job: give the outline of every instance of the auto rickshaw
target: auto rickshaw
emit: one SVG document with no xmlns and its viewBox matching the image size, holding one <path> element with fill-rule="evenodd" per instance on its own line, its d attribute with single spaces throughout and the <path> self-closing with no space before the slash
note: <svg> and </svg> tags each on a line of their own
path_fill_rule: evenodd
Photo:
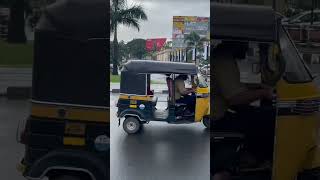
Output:
<svg viewBox="0 0 320 180">
<path fill-rule="evenodd" d="M 242 168 L 240 155 L 246 146 L 246 137 L 243 132 L 215 129 L 215 121 L 214 118 L 211 127 L 211 168 L 222 167 L 231 174 L 232 179 L 251 179 L 288 180 L 311 180 L 320 178 L 319 124 L 320 120 L 319 115 L 319 108 L 320 92 L 316 85 L 313 81 L 314 77 L 303 60 L 285 28 L 281 25 L 279 16 L 273 9 L 268 7 L 229 4 L 211 3 L 211 9 L 212 15 L 211 28 L 213 32 L 211 35 L 212 44 L 218 44 L 224 41 L 235 42 L 242 42 L 250 44 L 254 44 L 258 47 L 257 56 L 258 61 L 252 63 L 252 74 L 258 74 L 261 78 L 261 83 L 274 87 L 274 100 L 267 102 L 261 101 L 255 104 L 258 109 L 262 111 L 266 109 L 271 109 L 274 113 L 274 117 L 269 120 L 275 123 L 273 139 L 274 140 L 272 156 L 270 160 L 271 166 L 260 169 L 249 168 Z M 228 113 L 230 118 L 237 118 L 237 113 L 229 109 Z M 212 87 L 213 97 L 212 103 L 215 104 L 214 87 Z M 224 73 L 228 77 L 228 70 Z M 263 49 L 262 46 L 267 47 Z"/>
<path fill-rule="evenodd" d="M 21 121 L 17 137 L 19 142 L 25 145 L 25 154 L 18 166 L 18 170 L 22 172 L 23 176 L 28 179 L 42 179 L 46 177 L 50 180 L 104 180 L 109 179 L 109 126 L 109 97 L 108 64 L 107 60 L 109 51 L 108 4 L 105 0 L 88 1 L 84 0 L 63 0 L 48 6 L 44 11 L 35 31 L 34 52 L 31 107 L 30 114 L 26 121 Z"/>
<path fill-rule="evenodd" d="M 120 95 L 117 105 L 118 109 L 117 115 L 119 118 L 119 126 L 122 118 L 123 120 L 124 118 L 123 125 L 124 130 L 129 134 L 137 133 L 143 124 L 149 123 L 151 121 L 158 121 L 167 122 L 173 124 L 194 123 L 203 121 L 204 126 L 209 127 L 209 116 L 210 112 L 209 93 L 209 89 L 207 84 L 198 72 L 195 64 L 189 63 L 171 62 L 167 62 L 148 60 L 132 60 L 124 64 L 121 72 Z M 187 104 L 180 103 L 176 103 L 174 96 L 175 82 L 176 75 L 185 75 L 196 76 L 196 80 L 193 80 L 193 86 L 196 87 L 196 98 L 195 113 L 192 115 L 185 113 Z M 151 74 L 159 74 L 166 75 L 166 79 L 168 90 L 167 109 L 156 109 L 158 98 L 150 88 L 151 80 Z"/>
</svg>

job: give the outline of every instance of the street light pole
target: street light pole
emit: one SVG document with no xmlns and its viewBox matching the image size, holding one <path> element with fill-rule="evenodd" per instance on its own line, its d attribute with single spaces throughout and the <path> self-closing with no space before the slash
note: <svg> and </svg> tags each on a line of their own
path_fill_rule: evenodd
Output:
<svg viewBox="0 0 320 180">
<path fill-rule="evenodd" d="M 273 10 L 277 11 L 276 10 L 276 0 L 273 0 L 273 5 L 272 3 Z"/>
<path fill-rule="evenodd" d="M 312 4 L 311 15 L 311 25 L 313 25 L 314 19 L 314 12 L 315 0 L 312 0 Z"/>
</svg>

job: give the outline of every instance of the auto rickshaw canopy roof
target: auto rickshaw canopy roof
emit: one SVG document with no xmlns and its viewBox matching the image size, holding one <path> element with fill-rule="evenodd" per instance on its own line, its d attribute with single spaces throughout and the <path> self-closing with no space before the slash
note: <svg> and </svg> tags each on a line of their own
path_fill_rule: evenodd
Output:
<svg viewBox="0 0 320 180">
<path fill-rule="evenodd" d="M 128 61 L 123 67 L 122 71 L 127 71 L 133 73 L 140 74 L 138 73 L 145 74 L 185 74 L 196 75 L 197 73 L 197 68 L 195 64 L 191 63 L 171 62 L 166 61 L 166 62 L 162 61 L 150 60 L 132 60 Z"/>
<path fill-rule="evenodd" d="M 35 30 L 32 91 L 32 99 L 38 101 L 44 102 L 69 104 L 85 106 L 105 107 L 109 107 L 109 84 L 108 76 L 109 56 L 110 44 L 108 40 L 109 36 L 109 3 L 104 0 L 59 0 L 47 7 L 42 14 L 41 18 Z"/>
<path fill-rule="evenodd" d="M 277 41 L 277 30 L 280 24 L 277 13 L 270 7 L 263 6 L 231 4 L 213 3 L 211 5 L 212 18 L 211 25 L 210 25 L 213 33 L 211 33 L 211 39 L 222 39 L 226 40 L 230 39 L 235 40 L 242 40 L 263 41 L 272 42 Z"/>
<path fill-rule="evenodd" d="M 71 36 L 78 39 L 95 38 L 99 38 L 103 37 L 107 38 L 109 29 L 108 24 L 109 14 L 107 4 L 105 0 L 61 0 L 46 7 L 42 16 L 35 30 L 47 30 L 55 32 L 64 34 L 67 36 Z"/>
</svg>

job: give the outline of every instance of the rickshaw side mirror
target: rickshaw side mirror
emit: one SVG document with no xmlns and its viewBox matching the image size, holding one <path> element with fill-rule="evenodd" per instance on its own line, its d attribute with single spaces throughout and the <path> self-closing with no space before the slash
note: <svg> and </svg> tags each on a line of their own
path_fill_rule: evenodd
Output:
<svg viewBox="0 0 320 180">
<path fill-rule="evenodd" d="M 261 71 L 261 67 L 260 63 L 253 63 L 252 66 L 252 72 L 255 74 L 259 74 Z"/>
</svg>

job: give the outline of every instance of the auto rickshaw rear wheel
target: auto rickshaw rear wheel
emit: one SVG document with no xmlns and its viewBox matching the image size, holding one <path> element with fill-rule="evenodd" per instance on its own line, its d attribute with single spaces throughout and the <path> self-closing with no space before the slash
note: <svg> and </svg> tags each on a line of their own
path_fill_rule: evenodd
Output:
<svg viewBox="0 0 320 180">
<path fill-rule="evenodd" d="M 205 127 L 209 129 L 210 127 L 210 118 L 208 117 L 203 117 L 203 120 L 202 121 Z"/>
<path fill-rule="evenodd" d="M 130 134 L 134 134 L 136 133 L 140 130 L 141 124 L 139 120 L 137 118 L 133 117 L 129 116 L 131 117 L 128 117 L 124 120 L 123 125 L 123 129 L 124 129 L 126 133 Z"/>
</svg>

